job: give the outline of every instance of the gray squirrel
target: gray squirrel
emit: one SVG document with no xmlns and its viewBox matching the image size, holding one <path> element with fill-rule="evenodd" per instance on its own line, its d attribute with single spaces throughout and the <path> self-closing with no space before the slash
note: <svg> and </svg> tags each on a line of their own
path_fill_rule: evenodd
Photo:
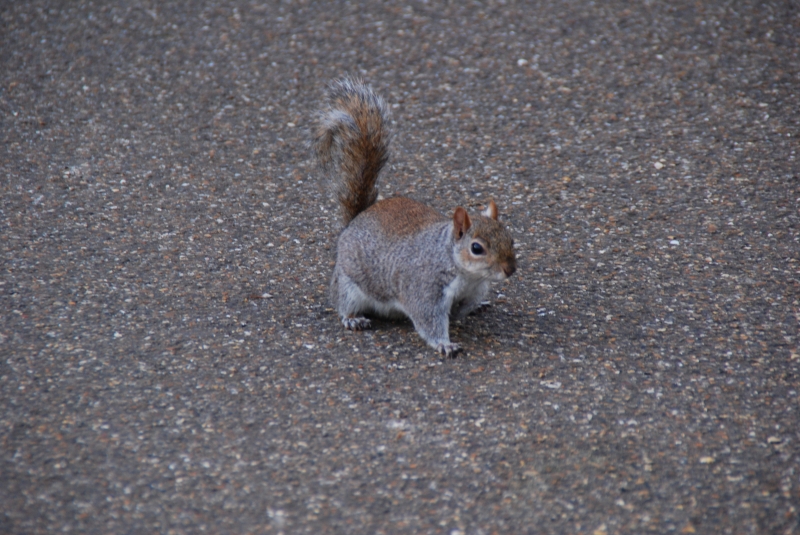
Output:
<svg viewBox="0 0 800 535">
<path fill-rule="evenodd" d="M 491 199 L 484 211 L 472 217 L 459 205 L 450 218 L 421 203 L 406 197 L 394 197 L 378 201 L 377 179 L 389 156 L 390 134 L 387 128 L 388 109 L 385 101 L 361 81 L 345 78 L 329 84 L 327 105 L 318 116 L 313 133 L 313 149 L 323 169 L 333 177 L 345 227 L 338 238 L 337 257 L 330 288 L 331 298 L 346 329 L 361 330 L 371 327 L 365 314 L 389 317 L 408 316 L 421 337 L 439 353 L 447 357 L 455 356 L 462 349 L 449 339 L 449 320 L 462 318 L 480 307 L 489 290 L 491 281 L 503 281 L 516 271 L 516 262 L 511 234 L 498 220 L 497 206 Z"/>
</svg>

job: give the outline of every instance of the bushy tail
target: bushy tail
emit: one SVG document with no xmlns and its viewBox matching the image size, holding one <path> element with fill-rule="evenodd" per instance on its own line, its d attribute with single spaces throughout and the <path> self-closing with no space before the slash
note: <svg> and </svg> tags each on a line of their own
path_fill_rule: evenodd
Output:
<svg viewBox="0 0 800 535">
<path fill-rule="evenodd" d="M 380 171 L 388 159 L 390 138 L 387 127 L 388 109 L 384 100 L 373 92 L 370 87 L 355 79 L 346 78 L 330 83 L 327 104 L 320 114 L 313 135 L 313 148 L 322 167 L 336 178 L 336 195 L 341 207 L 345 225 L 375 202 L 378 194 L 376 185 Z"/>
</svg>

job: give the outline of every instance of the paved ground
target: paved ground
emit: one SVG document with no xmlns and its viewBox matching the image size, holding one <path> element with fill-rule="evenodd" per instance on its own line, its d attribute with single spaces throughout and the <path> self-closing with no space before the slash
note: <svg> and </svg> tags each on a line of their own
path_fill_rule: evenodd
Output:
<svg viewBox="0 0 800 535">
<path fill-rule="evenodd" d="M 800 533 L 800 351 L 798 345 L 800 250 L 800 5 L 794 0 L 767 2 L 413 2 L 405 7 L 384 7 L 381 2 L 314 4 L 307 2 L 35 1 L 0 3 L 0 479 L 0 533 L 201 533 Z M 444 362 L 422 343 L 408 322 L 379 322 L 371 333 L 343 332 L 325 297 L 337 232 L 335 208 L 304 147 L 308 126 L 328 80 L 347 73 L 362 75 L 391 102 L 396 144 L 382 192 L 408 194 L 446 210 L 495 198 L 519 246 L 517 275 L 494 291 L 495 306 L 451 330 L 467 354 Z"/>
</svg>

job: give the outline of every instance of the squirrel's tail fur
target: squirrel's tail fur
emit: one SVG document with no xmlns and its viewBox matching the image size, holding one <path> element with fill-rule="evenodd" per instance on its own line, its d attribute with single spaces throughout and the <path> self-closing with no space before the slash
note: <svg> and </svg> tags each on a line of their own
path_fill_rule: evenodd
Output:
<svg viewBox="0 0 800 535">
<path fill-rule="evenodd" d="M 336 194 L 340 205 L 345 226 L 360 213 L 375 203 L 378 193 L 376 185 L 380 171 L 388 159 L 390 135 L 386 125 L 388 118 L 388 109 L 385 101 L 368 86 L 356 79 L 345 78 L 329 84 L 327 107 L 319 114 L 313 136 L 313 148 L 322 167 L 336 178 Z"/>
</svg>

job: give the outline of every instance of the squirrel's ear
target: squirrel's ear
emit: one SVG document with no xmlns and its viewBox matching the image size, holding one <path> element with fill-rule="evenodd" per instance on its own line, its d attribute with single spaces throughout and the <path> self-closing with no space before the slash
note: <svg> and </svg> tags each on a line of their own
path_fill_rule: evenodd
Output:
<svg viewBox="0 0 800 535">
<path fill-rule="evenodd" d="M 485 217 L 489 217 L 494 220 L 498 220 L 498 210 L 496 205 L 494 201 L 490 200 L 486 208 L 482 213 Z"/>
<path fill-rule="evenodd" d="M 471 221 L 465 209 L 460 206 L 456 208 L 453 218 L 454 231 L 454 235 L 458 241 L 464 236 L 471 226 Z"/>
</svg>

